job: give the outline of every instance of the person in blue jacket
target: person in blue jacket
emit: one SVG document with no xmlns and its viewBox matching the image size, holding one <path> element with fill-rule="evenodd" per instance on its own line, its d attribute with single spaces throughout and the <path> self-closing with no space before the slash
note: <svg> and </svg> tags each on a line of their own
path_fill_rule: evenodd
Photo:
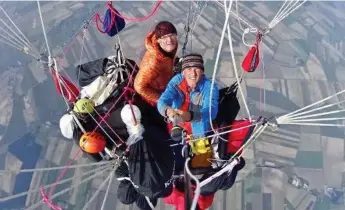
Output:
<svg viewBox="0 0 345 210">
<path fill-rule="evenodd" d="M 160 97 L 157 104 L 158 110 L 162 116 L 167 117 L 171 120 L 174 119 L 181 119 L 177 124 L 186 130 L 186 127 L 190 127 L 194 138 L 200 138 L 205 136 L 211 130 L 210 119 L 210 113 L 212 121 L 216 118 L 218 110 L 218 105 L 219 91 L 215 84 L 212 89 L 212 97 L 211 94 L 211 81 L 204 74 L 204 64 L 203 57 L 199 54 L 190 54 L 183 57 L 182 64 L 182 72 L 174 76 L 169 82 L 166 89 Z M 211 114 L 209 111 L 211 106 Z M 211 97 L 211 103 L 210 104 L 210 96 Z"/>
</svg>

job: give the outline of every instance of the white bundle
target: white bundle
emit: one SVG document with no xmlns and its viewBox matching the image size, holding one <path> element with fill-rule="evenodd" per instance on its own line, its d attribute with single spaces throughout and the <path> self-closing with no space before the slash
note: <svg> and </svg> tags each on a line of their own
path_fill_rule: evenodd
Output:
<svg viewBox="0 0 345 210">
<path fill-rule="evenodd" d="M 129 134 L 129 136 L 126 143 L 127 145 L 131 145 L 143 139 L 143 137 L 142 136 L 145 130 L 142 124 L 140 123 L 141 119 L 141 114 L 140 110 L 137 106 L 133 105 L 132 106 L 134 114 L 134 116 L 131 110 L 131 106 L 128 104 L 127 104 L 122 108 L 121 113 L 121 117 L 122 121 L 126 124 L 127 130 Z M 137 124 L 135 124 L 135 120 L 136 120 Z M 133 119 L 133 117 L 135 117 L 135 119 Z"/>
</svg>

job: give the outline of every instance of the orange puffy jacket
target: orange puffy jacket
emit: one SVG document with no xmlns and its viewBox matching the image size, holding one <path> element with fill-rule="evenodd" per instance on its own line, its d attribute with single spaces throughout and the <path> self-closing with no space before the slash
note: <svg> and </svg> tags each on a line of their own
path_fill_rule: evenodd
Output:
<svg viewBox="0 0 345 210">
<path fill-rule="evenodd" d="M 143 97 L 147 102 L 155 107 L 160 96 L 164 91 L 168 83 L 173 75 L 173 63 L 174 59 L 173 56 L 169 57 L 163 53 L 160 49 L 154 32 L 152 32 L 146 37 L 145 44 L 147 50 L 141 62 L 139 71 L 135 79 L 134 83 L 134 87 L 137 93 Z M 177 50 L 177 46 L 176 49 L 172 54 L 175 56 Z"/>
</svg>

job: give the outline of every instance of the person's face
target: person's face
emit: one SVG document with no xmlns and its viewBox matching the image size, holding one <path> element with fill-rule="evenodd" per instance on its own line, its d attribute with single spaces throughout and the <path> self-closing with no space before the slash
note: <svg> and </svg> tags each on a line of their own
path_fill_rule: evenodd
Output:
<svg viewBox="0 0 345 210">
<path fill-rule="evenodd" d="M 188 67 L 183 70 L 183 74 L 187 82 L 188 86 L 192 87 L 190 88 L 195 88 L 197 84 L 201 79 L 203 74 L 203 70 L 201 68 L 195 67 Z"/>
<path fill-rule="evenodd" d="M 176 49 L 177 45 L 177 38 L 176 34 L 168 34 L 161 37 L 161 38 L 157 40 L 161 48 L 165 51 L 169 53 Z"/>
</svg>

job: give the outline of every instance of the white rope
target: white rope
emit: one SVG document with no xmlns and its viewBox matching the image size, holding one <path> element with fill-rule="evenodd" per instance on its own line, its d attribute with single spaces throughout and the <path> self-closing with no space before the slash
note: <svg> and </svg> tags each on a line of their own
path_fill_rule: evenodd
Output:
<svg viewBox="0 0 345 210">
<path fill-rule="evenodd" d="M 23 43 L 11 34 L 10 35 L 9 30 L 7 30 L 2 27 L 0 27 L 0 30 L 10 38 L 7 38 L 6 36 L 7 39 L 7 40 L 11 40 L 12 42 L 13 43 L 22 48 L 24 48 L 26 46 L 25 43 Z M 0 21 L 4 23 L 5 25 L 5 23 L 1 18 Z M 4 37 L 5 39 L 5 36 L 4 35 L 1 35 Z"/>
<path fill-rule="evenodd" d="M 107 185 L 107 189 L 102 203 L 101 210 L 104 210 L 106 202 L 110 189 L 111 183 L 112 185 L 113 178 L 115 173 L 112 172 L 110 175 L 111 175 L 108 186 Z"/>
<path fill-rule="evenodd" d="M 230 16 L 231 6 L 233 1 L 231 0 L 230 1 L 230 6 L 228 10 L 227 9 L 225 4 L 224 7 L 226 17 L 223 28 L 221 36 L 219 46 L 218 44 L 218 49 L 214 67 L 212 78 L 210 91 L 209 110 L 209 121 L 211 128 L 214 133 L 218 133 L 219 132 L 215 130 L 213 126 L 212 119 L 212 100 L 213 90 L 215 83 L 216 76 L 219 59 L 222 48 L 223 42 L 225 36 L 226 26 L 228 24 Z M 227 141 L 221 137 L 220 138 L 225 141 Z"/>
<path fill-rule="evenodd" d="M 215 178 L 221 175 L 226 172 L 231 171 L 232 171 L 235 165 L 239 163 L 239 161 L 236 157 L 241 150 L 243 150 L 241 154 L 238 156 L 242 156 L 243 152 L 252 144 L 256 141 L 256 140 L 266 128 L 269 124 L 263 124 L 265 125 L 261 125 L 258 129 L 257 128 L 245 144 L 241 146 L 241 148 L 237 150 L 237 151 L 229 160 L 230 164 L 229 164 L 211 176 L 204 180 L 200 183 L 198 179 L 192 175 L 192 174 L 189 170 L 188 165 L 189 157 L 185 163 L 185 168 L 189 176 L 196 180 L 196 191 L 195 195 L 193 199 L 193 203 L 194 205 L 194 202 L 197 203 L 197 200 L 200 194 L 201 187 L 204 186 L 210 182 Z M 195 209 L 195 208 L 192 204 L 192 210 Z"/>
<path fill-rule="evenodd" d="M 83 209 L 83 210 L 87 210 L 89 205 L 91 204 L 91 203 L 97 196 L 103 187 L 108 181 L 108 179 L 109 181 L 111 177 L 112 178 L 114 173 L 116 169 L 114 168 L 112 172 L 110 172 L 110 174 L 108 176 L 101 184 L 98 188 L 96 192 L 93 195 L 84 206 Z"/>
<path fill-rule="evenodd" d="M 67 166 L 62 166 L 58 167 L 52 167 L 44 168 L 26 169 L 19 169 L 0 170 L 0 174 L 3 173 L 24 173 L 33 172 L 44 171 L 48 171 L 64 169 Z M 109 161 L 104 161 L 93 163 L 82 164 L 74 165 L 70 165 L 69 168 L 79 168 L 92 166 L 96 166 L 100 165 L 109 164 L 115 161 L 113 160 Z"/>
<path fill-rule="evenodd" d="M 78 75 L 77 79 L 79 80 L 80 76 L 81 62 L 83 54 L 85 42 L 86 30 L 85 28 L 83 31 L 82 43 L 81 44 L 81 49 L 79 62 Z M 68 75 L 67 73 L 66 75 Z"/>
<path fill-rule="evenodd" d="M 55 194 L 50 197 L 50 200 L 52 200 L 57 197 L 65 193 L 82 184 L 89 181 L 103 173 L 108 170 L 108 168 L 101 171 L 99 171 L 93 175 L 76 183 L 65 189 Z M 27 208 L 26 210 L 32 210 L 36 209 L 45 202 L 43 200 Z"/>
<path fill-rule="evenodd" d="M 345 125 L 343 124 L 329 124 L 313 123 L 301 123 L 295 122 L 297 123 L 291 122 L 281 122 L 277 124 L 282 125 L 299 125 L 314 126 L 318 126 L 333 127 L 345 127 Z"/>
<path fill-rule="evenodd" d="M 240 92 L 246 111 L 248 115 L 249 120 L 252 121 L 251 115 L 247 104 L 245 98 L 241 85 L 241 83 L 239 79 L 238 72 L 236 64 L 235 56 L 234 54 L 232 42 L 231 30 L 228 24 L 226 25 L 227 29 L 228 39 L 230 50 L 231 55 L 232 59 L 232 63 L 234 68 L 234 71 L 236 78 L 238 86 L 238 88 Z M 226 2 L 225 0 L 223 1 Z M 225 2 L 224 4 L 226 4 Z M 230 6 L 231 8 L 231 5 Z"/>
<path fill-rule="evenodd" d="M 307 111 L 295 114 L 290 117 L 291 118 L 292 118 L 303 115 L 309 113 L 324 109 L 326 109 L 333 106 L 341 104 L 345 102 L 345 100 L 335 103 L 319 107 L 320 108 L 317 108 Z"/>
<path fill-rule="evenodd" d="M 230 171 L 232 171 L 235 166 L 239 163 L 239 159 L 238 161 L 237 158 L 235 159 L 229 164 L 225 167 L 218 171 L 214 174 L 201 182 L 200 184 L 200 188 L 206 185 L 214 179 L 220 176 L 224 173 Z"/>
<path fill-rule="evenodd" d="M 209 0 L 206 0 L 206 1 L 201 9 L 199 13 L 197 11 L 192 21 L 192 28 L 190 32 L 191 34 L 191 39 L 190 44 L 191 42 L 191 47 L 192 49 L 192 44 L 194 32 L 196 25 L 196 24 L 198 21 L 198 20 L 201 16 L 203 12 L 206 7 Z M 199 8 L 199 6 L 196 7 Z M 199 2 L 198 0 L 197 2 Z"/>
<path fill-rule="evenodd" d="M 26 48 L 31 48 L 30 44 L 28 43 L 24 40 L 14 31 L 13 30 L 3 19 L 0 19 L 0 20 L 6 28 L 14 34 L 14 36 L 10 35 L 9 32 L 1 28 L 2 30 L 8 34 L 11 38 L 16 39 L 15 37 L 19 38 L 17 40 L 17 41 L 22 44 L 22 45 L 28 47 Z"/>
<path fill-rule="evenodd" d="M 12 24 L 18 31 L 23 37 L 31 48 L 35 50 L 38 55 L 40 54 L 36 47 L 30 42 L 22 32 L 17 26 L 14 22 L 9 16 L 3 8 L 1 5 L 0 8 L 3 12 L 5 15 L 9 20 Z"/>
<path fill-rule="evenodd" d="M 296 120 L 309 118 L 321 116 L 332 114 L 336 114 L 338 113 L 345 112 L 345 110 L 336 110 L 334 111 L 324 112 L 316 114 L 308 115 L 297 117 L 292 117 L 286 119 L 288 120 Z"/>
<path fill-rule="evenodd" d="M 1 37 L 4 38 L 0 40 L 0 41 L 20 51 L 24 51 L 25 49 L 21 46 L 18 45 L 18 43 L 16 43 L 12 40 L 8 38 L 2 34 L 0 34 Z M 4 39 L 8 40 L 7 41 L 3 40 Z"/>
<path fill-rule="evenodd" d="M 242 156 L 243 152 L 256 141 L 256 140 L 263 132 L 266 128 L 267 128 L 268 124 L 264 124 L 266 125 L 262 125 L 253 132 L 251 136 L 247 141 L 247 142 L 240 147 L 236 152 L 236 153 L 232 155 L 233 156 L 229 159 L 230 163 L 241 151 L 242 150 L 243 150 L 242 154 L 239 156 Z"/>
<path fill-rule="evenodd" d="M 67 179 L 61 180 L 56 183 L 50 184 L 43 187 L 44 190 L 49 188 L 49 187 L 62 184 L 72 180 L 76 178 L 76 177 L 80 177 L 88 175 L 98 171 L 106 169 L 112 166 L 106 165 L 108 166 L 104 166 L 97 168 L 84 172 L 81 174 L 75 175 L 72 177 Z M 3 202 L 20 197 L 33 193 L 37 193 L 40 192 L 41 189 L 39 188 L 37 189 L 29 190 L 25 192 L 20 193 L 2 198 L 0 198 L 0 202 Z"/>
<path fill-rule="evenodd" d="M 154 209 L 155 208 L 151 201 L 150 200 L 146 195 L 145 198 L 147 202 L 151 209 Z"/>
<path fill-rule="evenodd" d="M 285 0 L 285 2 L 282 7 L 281 7 L 279 11 L 281 11 L 283 10 L 283 12 L 278 12 L 275 17 L 268 26 L 271 29 L 280 22 L 284 19 L 289 15 L 292 13 L 306 2 L 306 0 L 303 1 L 295 7 L 294 6 L 300 1 L 296 1 L 290 8 L 288 6 L 294 1 L 289 1 L 289 3 L 287 7 L 286 8 L 282 9 L 288 0 Z"/>
<path fill-rule="evenodd" d="M 221 135 L 227 134 L 232 132 L 244 129 L 250 127 L 254 126 L 260 123 L 252 123 L 252 124 L 245 126 L 234 129 L 229 129 L 231 130 L 221 132 L 217 131 L 217 133 L 213 134 L 211 134 L 205 137 L 208 138 L 219 137 Z M 198 139 L 194 139 L 189 141 L 191 141 L 192 142 L 200 140 Z M 226 142 L 229 140 L 224 139 L 225 142 L 226 140 Z"/>
<path fill-rule="evenodd" d="M 48 56 L 51 57 L 52 57 L 48 41 L 46 32 L 43 19 L 42 15 L 41 8 L 39 0 L 37 0 L 38 9 L 41 23 L 42 27 L 43 33 L 45 40 L 48 53 Z"/>
<path fill-rule="evenodd" d="M 344 90 L 338 92 L 334 94 L 323 99 L 309 105 L 292 112 L 288 114 L 278 117 L 277 120 L 282 121 L 293 116 L 294 114 L 307 109 L 311 107 L 319 104 L 330 99 L 331 98 L 336 96 L 345 92 L 345 88 Z"/>
<path fill-rule="evenodd" d="M 200 193 L 201 188 L 200 183 L 197 177 L 192 174 L 189 168 L 188 164 L 191 158 L 189 156 L 185 162 L 185 169 L 187 174 L 194 180 L 196 184 L 196 188 L 194 193 L 193 202 L 192 200 L 191 210 L 195 210 L 197 205 L 197 203 Z M 187 184 L 186 182 L 185 184 Z"/>
<path fill-rule="evenodd" d="M 248 26 L 250 28 L 254 28 L 250 23 L 241 17 L 240 18 L 239 14 L 234 13 L 236 12 L 231 11 L 231 15 L 233 16 L 238 20 L 242 22 Z M 219 6 L 224 7 L 224 3 L 221 2 L 221 0 L 212 0 L 215 1 L 215 4 L 216 2 Z"/>
<path fill-rule="evenodd" d="M 341 120 L 345 120 L 345 118 L 343 117 L 339 117 L 337 118 L 325 118 L 309 119 L 304 119 L 298 120 L 292 119 L 289 121 L 287 122 L 309 122 L 324 121 L 334 121 Z"/>
</svg>

